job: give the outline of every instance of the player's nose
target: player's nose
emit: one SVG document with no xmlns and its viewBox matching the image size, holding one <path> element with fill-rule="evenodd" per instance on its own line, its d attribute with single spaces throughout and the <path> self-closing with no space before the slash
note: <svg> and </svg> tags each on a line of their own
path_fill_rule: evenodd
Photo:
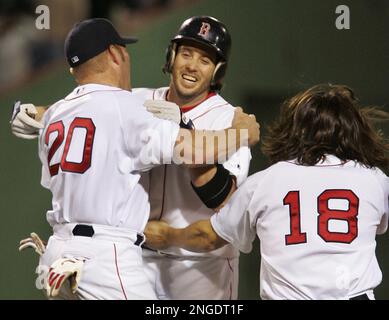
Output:
<svg viewBox="0 0 389 320">
<path fill-rule="evenodd" d="M 186 62 L 185 67 L 188 71 L 192 71 L 192 72 L 197 70 L 197 61 L 194 59 L 190 59 Z"/>
</svg>

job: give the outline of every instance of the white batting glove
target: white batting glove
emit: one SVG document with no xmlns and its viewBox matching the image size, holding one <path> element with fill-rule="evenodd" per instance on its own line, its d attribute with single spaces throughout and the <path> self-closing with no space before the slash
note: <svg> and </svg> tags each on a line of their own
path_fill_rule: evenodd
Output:
<svg viewBox="0 0 389 320">
<path fill-rule="evenodd" d="M 18 100 L 14 105 L 11 119 L 10 124 L 11 122 L 11 129 L 13 134 L 18 137 L 24 139 L 33 139 L 39 137 L 39 130 L 43 128 L 43 124 L 39 122 L 34 119 L 37 114 L 37 110 L 33 104 L 22 104 Z"/>
<path fill-rule="evenodd" d="M 44 253 L 46 248 L 45 244 L 36 233 L 32 232 L 29 238 L 24 239 L 20 241 L 18 250 L 21 251 L 27 248 L 31 248 L 35 250 L 36 253 L 41 257 Z"/>
<path fill-rule="evenodd" d="M 169 120 L 174 122 L 178 124 L 181 122 L 181 112 L 179 106 L 175 103 L 163 100 L 145 100 L 144 105 L 149 112 L 153 113 L 153 115 L 161 119 Z"/>
<path fill-rule="evenodd" d="M 168 120 L 172 121 L 178 124 L 181 128 L 190 129 L 194 129 L 194 125 L 192 121 L 183 114 L 179 106 L 175 103 L 164 100 L 145 100 L 144 105 L 149 112 L 153 113 L 153 115 L 161 119 Z"/>
<path fill-rule="evenodd" d="M 69 280 L 71 290 L 73 294 L 76 292 L 81 276 L 81 274 L 85 260 L 81 260 L 76 258 L 62 258 L 57 260 L 50 266 L 48 276 L 46 283 L 46 291 L 48 297 L 56 297 L 59 293 L 60 289 L 67 279 Z"/>
</svg>

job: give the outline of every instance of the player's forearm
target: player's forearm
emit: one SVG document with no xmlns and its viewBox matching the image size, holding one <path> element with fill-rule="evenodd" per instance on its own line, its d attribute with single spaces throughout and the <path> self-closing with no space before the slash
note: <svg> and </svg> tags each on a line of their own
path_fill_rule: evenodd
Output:
<svg viewBox="0 0 389 320">
<path fill-rule="evenodd" d="M 194 167 L 217 163 L 222 163 L 235 153 L 240 147 L 248 144 L 247 130 L 242 130 L 228 129 L 215 131 L 199 130 L 194 130 L 180 129 L 175 145 L 175 150 L 174 150 L 176 159 L 181 159 L 180 163 Z"/>
<path fill-rule="evenodd" d="M 236 177 L 230 174 L 231 173 L 221 165 L 212 165 L 196 168 L 190 168 L 192 186 L 198 197 L 207 207 L 212 209 L 217 212 L 225 205 L 237 188 L 236 183 Z"/>
<path fill-rule="evenodd" d="M 202 151 L 204 155 L 204 162 L 208 164 L 215 163 L 223 163 L 237 151 L 240 147 L 248 144 L 247 133 L 245 137 L 244 133 L 248 130 L 224 129 L 225 130 L 213 131 L 204 131 L 204 137 L 203 139 L 204 143 L 198 148 L 202 147 Z M 198 150 L 195 151 L 199 152 Z"/>
<path fill-rule="evenodd" d="M 185 227 L 187 228 L 179 229 L 171 228 L 169 238 L 169 242 L 171 246 L 181 247 L 186 250 L 196 252 L 208 252 L 219 248 L 228 243 L 216 234 L 211 225 L 210 220 L 202 220 Z"/>
<path fill-rule="evenodd" d="M 205 166 L 196 168 L 191 168 L 190 171 L 191 176 L 191 180 L 194 186 L 199 187 L 203 186 L 209 182 L 214 177 L 216 172 L 217 172 L 217 166 L 212 164 L 212 165 Z"/>
</svg>

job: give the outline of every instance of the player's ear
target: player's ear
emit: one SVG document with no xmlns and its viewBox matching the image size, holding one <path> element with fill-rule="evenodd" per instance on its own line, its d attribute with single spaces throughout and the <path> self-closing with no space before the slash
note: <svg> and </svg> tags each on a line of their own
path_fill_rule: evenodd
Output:
<svg viewBox="0 0 389 320">
<path fill-rule="evenodd" d="M 74 76 L 74 69 L 71 67 L 69 70 L 70 74 Z"/>
<path fill-rule="evenodd" d="M 120 53 L 117 48 L 113 45 L 110 45 L 107 50 L 108 50 L 109 55 L 114 63 L 118 65 L 119 65 L 121 60 Z"/>
</svg>

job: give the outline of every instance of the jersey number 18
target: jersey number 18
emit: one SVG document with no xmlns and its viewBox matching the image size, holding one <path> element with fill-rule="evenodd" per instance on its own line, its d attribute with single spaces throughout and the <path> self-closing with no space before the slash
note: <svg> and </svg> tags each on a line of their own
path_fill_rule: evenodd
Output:
<svg viewBox="0 0 389 320">
<path fill-rule="evenodd" d="M 317 230 L 318 235 L 326 242 L 351 243 L 358 236 L 358 220 L 359 198 L 350 190 L 330 189 L 332 190 L 326 190 L 317 197 L 317 209 L 318 213 Z M 283 204 L 289 206 L 290 224 L 290 234 L 285 236 L 285 241 L 286 245 L 298 244 L 307 242 L 307 234 L 301 231 L 300 216 L 300 196 L 299 191 L 289 191 L 283 200 Z M 329 231 L 328 224 L 331 219 L 347 221 L 348 231 L 347 233 L 335 232 Z M 337 210 L 328 208 L 328 202 L 333 199 L 340 199 L 347 200 L 349 205 L 347 210 Z"/>
</svg>

